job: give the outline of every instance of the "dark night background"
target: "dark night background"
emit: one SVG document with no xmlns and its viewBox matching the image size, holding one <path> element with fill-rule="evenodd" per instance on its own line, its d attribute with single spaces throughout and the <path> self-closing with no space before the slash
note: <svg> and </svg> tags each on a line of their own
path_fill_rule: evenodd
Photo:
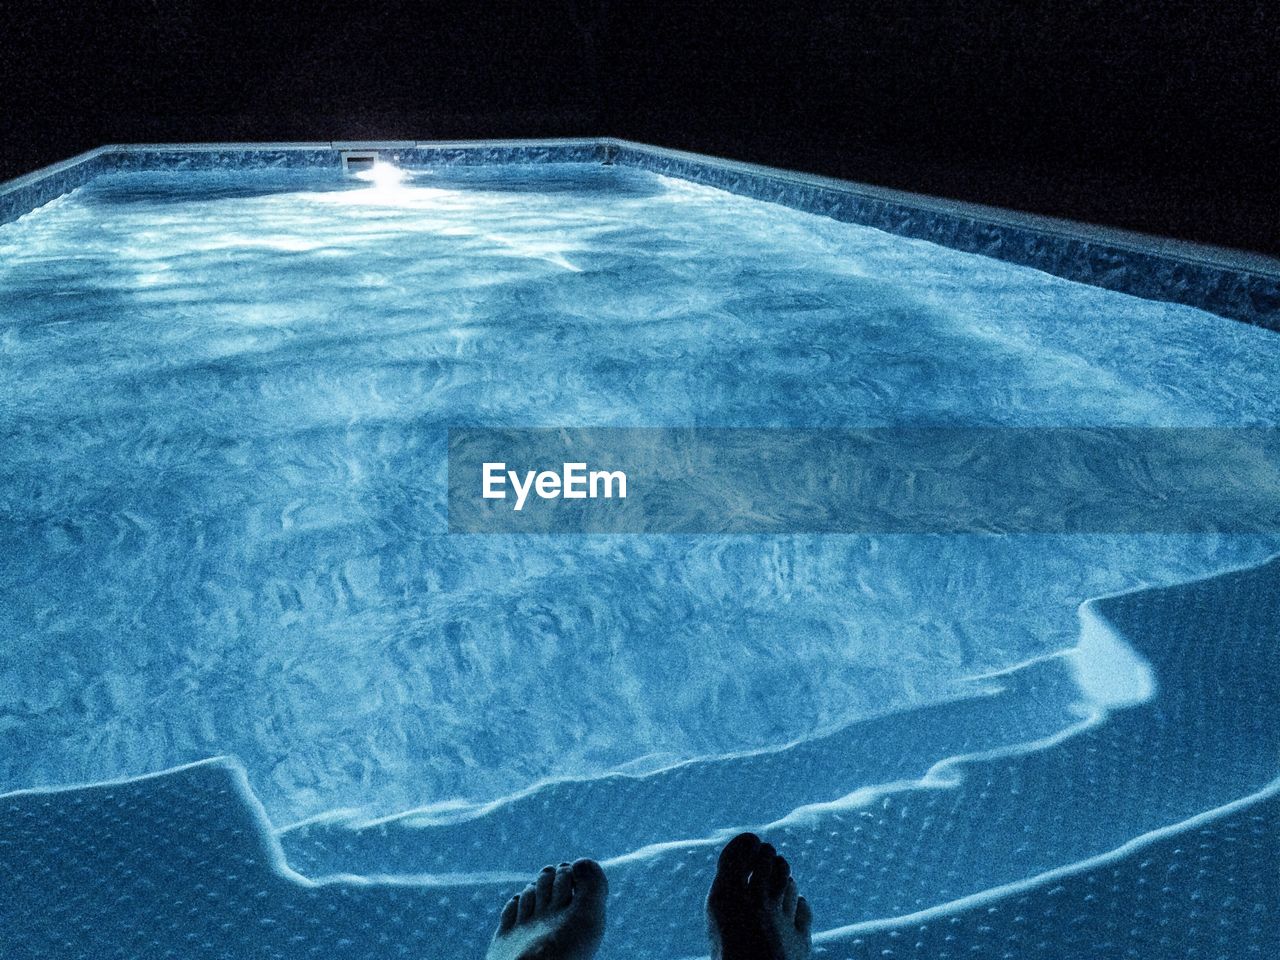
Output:
<svg viewBox="0 0 1280 960">
<path fill-rule="evenodd" d="M 198 3 L 187 0 L 136 0 L 98 4 L 13 2 L 0 9 L 2 180 L 106 142 L 396 138 L 419 139 L 606 134 L 892 186 L 1280 254 L 1280 15 L 1274 2 L 1099 2 L 998 4 L 949 0 L 660 5 L 629 0 L 547 0 L 543 3 L 334 2 L 296 8 L 268 0 Z"/>
</svg>

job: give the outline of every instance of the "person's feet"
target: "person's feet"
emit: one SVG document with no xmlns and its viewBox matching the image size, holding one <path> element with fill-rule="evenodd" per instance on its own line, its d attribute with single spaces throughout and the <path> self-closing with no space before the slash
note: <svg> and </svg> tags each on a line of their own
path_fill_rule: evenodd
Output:
<svg viewBox="0 0 1280 960">
<path fill-rule="evenodd" d="M 804 960 L 810 954 L 812 914 L 807 901 L 799 895 L 787 861 L 754 834 L 744 833 L 731 840 L 721 852 L 717 874 L 709 891 L 706 907 L 713 960 Z"/>
<path fill-rule="evenodd" d="M 603 869 L 594 860 L 580 859 L 572 864 L 562 863 L 557 867 L 545 866 L 535 880 L 506 904 L 486 955 L 486 960 L 587 960 L 595 953 L 604 931 L 607 882 Z"/>
</svg>

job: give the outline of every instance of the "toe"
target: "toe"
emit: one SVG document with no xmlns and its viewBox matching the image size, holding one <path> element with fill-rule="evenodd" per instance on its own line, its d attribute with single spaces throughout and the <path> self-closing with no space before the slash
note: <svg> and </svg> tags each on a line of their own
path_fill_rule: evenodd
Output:
<svg viewBox="0 0 1280 960">
<path fill-rule="evenodd" d="M 721 852 L 718 863 L 718 872 L 723 873 L 740 874 L 744 883 L 746 879 L 745 874 L 761 845 L 760 839 L 754 834 L 749 832 L 740 834 L 727 843 Z"/>
<path fill-rule="evenodd" d="M 587 859 L 579 859 L 572 864 L 571 869 L 573 884 L 571 904 L 575 913 L 603 917 L 609 884 L 603 870 L 595 861 Z"/>
<path fill-rule="evenodd" d="M 517 922 L 524 923 L 533 917 L 535 911 L 536 897 L 536 890 L 534 884 L 529 884 L 524 889 L 520 895 L 519 902 Z"/>
<path fill-rule="evenodd" d="M 556 867 L 548 865 L 541 870 L 535 882 L 535 904 L 534 908 L 535 914 L 540 916 L 549 910 L 552 902 L 554 880 L 556 875 Z"/>
<path fill-rule="evenodd" d="M 798 895 L 798 888 L 794 879 L 789 877 L 786 882 L 783 894 L 782 902 L 782 906 L 785 916 L 790 917 L 794 917 L 796 911 Z"/>
<path fill-rule="evenodd" d="M 765 843 L 760 846 L 751 862 L 751 872 L 747 884 L 747 893 L 752 900 L 763 901 L 768 893 L 774 867 L 774 862 L 777 858 L 776 850 L 771 844 Z"/>
<path fill-rule="evenodd" d="M 755 834 L 747 832 L 737 835 L 725 845 L 719 856 L 717 870 L 709 892 L 709 905 L 719 904 L 724 905 L 741 896 L 746 888 L 751 864 L 761 846 L 761 841 Z"/>
<path fill-rule="evenodd" d="M 810 930 L 812 922 L 812 912 L 806 899 L 802 896 L 798 898 L 795 913 L 795 923 L 797 928 L 801 933 L 808 934 Z"/>
<path fill-rule="evenodd" d="M 517 920 L 519 903 L 519 895 L 512 897 L 504 906 L 500 916 L 498 930 L 499 934 L 505 933 L 513 927 Z"/>
<path fill-rule="evenodd" d="M 769 879 L 767 892 L 770 899 L 776 900 L 780 898 L 785 891 L 786 885 L 790 878 L 790 867 L 788 861 L 780 855 L 775 858 Z"/>
<path fill-rule="evenodd" d="M 573 893 L 573 875 L 571 865 L 567 863 L 562 863 L 555 872 L 551 897 L 551 910 L 563 909 L 571 901 Z"/>
</svg>

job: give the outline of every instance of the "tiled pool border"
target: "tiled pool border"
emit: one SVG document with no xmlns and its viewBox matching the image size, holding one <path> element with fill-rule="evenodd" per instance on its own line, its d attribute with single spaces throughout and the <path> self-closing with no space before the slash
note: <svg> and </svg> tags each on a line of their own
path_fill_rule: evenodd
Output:
<svg viewBox="0 0 1280 960">
<path fill-rule="evenodd" d="M 1043 270 L 1059 277 L 1154 300 L 1184 304 L 1280 332 L 1280 261 L 1269 257 L 814 176 L 608 138 L 463 141 L 366 141 L 354 142 L 107 145 L 0 185 L 0 224 L 7 223 L 105 173 L 132 170 L 244 168 L 341 168 L 341 150 L 370 149 L 403 166 L 535 162 L 608 162 L 643 169 L 789 207 Z"/>
</svg>

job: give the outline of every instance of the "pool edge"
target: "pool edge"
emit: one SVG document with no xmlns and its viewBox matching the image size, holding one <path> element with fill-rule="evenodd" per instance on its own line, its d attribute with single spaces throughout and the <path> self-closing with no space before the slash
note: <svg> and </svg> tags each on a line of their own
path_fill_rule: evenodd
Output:
<svg viewBox="0 0 1280 960">
<path fill-rule="evenodd" d="M 1268 256 L 1051 217 L 721 159 L 613 139 L 616 162 L 835 219 L 880 229 L 893 234 L 1038 269 L 1062 278 L 1147 299 L 1194 307 L 1280 333 L 1280 261 Z"/>
<path fill-rule="evenodd" d="M 105 173 L 124 170 L 258 167 L 338 169 L 343 149 L 377 149 L 394 162 L 446 164 L 537 162 L 605 162 L 650 171 L 790 208 L 1032 268 L 1066 279 L 1150 300 L 1185 305 L 1280 333 L 1280 260 L 1260 254 L 1185 241 L 713 157 L 610 137 L 538 139 L 267 142 L 188 144 L 107 144 L 0 184 L 0 225 L 10 222 Z"/>
</svg>

